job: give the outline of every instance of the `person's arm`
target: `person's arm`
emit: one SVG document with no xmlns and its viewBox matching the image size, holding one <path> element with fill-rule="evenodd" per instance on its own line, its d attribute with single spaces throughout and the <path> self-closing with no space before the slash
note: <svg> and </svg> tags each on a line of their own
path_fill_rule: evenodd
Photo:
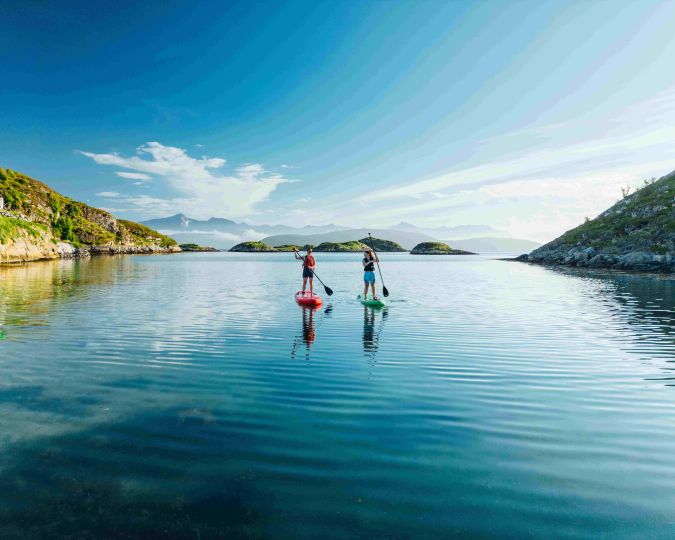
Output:
<svg viewBox="0 0 675 540">
<path fill-rule="evenodd" d="M 303 260 L 305 259 L 301 256 L 299 254 L 297 250 L 294 250 L 294 257 L 298 260 Z"/>
</svg>

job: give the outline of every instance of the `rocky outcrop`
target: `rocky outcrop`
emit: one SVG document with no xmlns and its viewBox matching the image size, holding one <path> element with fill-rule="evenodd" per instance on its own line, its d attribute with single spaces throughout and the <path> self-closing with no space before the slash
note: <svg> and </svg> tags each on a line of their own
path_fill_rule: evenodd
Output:
<svg viewBox="0 0 675 540">
<path fill-rule="evenodd" d="M 0 168 L 0 195 L 4 200 L 4 209 L 0 210 L 0 262 L 20 262 L 61 257 L 65 258 L 86 257 L 92 254 L 104 254 L 163 253 L 181 251 L 176 242 L 172 239 L 138 223 L 118 219 L 108 212 L 65 197 L 42 183 L 15 171 Z"/>
<path fill-rule="evenodd" d="M 669 273 L 675 272 L 675 172 L 654 181 L 647 181 L 641 189 L 627 196 L 594 219 L 590 220 L 529 254 L 521 255 L 517 260 L 530 263 L 581 267 Z"/>
<path fill-rule="evenodd" d="M 425 242 L 417 245 L 409 252 L 413 255 L 475 255 L 475 253 L 466 251 L 453 249 L 445 243 L 439 242 Z"/>
<path fill-rule="evenodd" d="M 12 232 L 12 237 L 4 237 L 0 236 L 0 264 L 11 263 L 18 263 L 50 259 L 55 259 L 59 257 L 59 251 L 57 245 L 49 231 L 45 230 L 40 230 L 33 232 L 19 226 L 15 231 Z M 4 222 L 0 221 L 0 228 Z"/>
</svg>

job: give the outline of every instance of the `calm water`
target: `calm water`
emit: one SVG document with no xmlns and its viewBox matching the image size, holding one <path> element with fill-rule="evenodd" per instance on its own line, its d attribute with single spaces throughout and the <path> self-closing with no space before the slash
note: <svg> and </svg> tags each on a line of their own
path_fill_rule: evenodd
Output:
<svg viewBox="0 0 675 540">
<path fill-rule="evenodd" d="M 300 269 L 289 255 L 185 254 L 171 256 L 99 258 L 0 268 L 0 538 L 151 538 L 322 538 L 573 537 L 674 537 L 675 521 L 675 281 L 635 276 L 564 272 L 486 259 L 385 255 L 383 269 L 391 297 L 385 310 L 366 309 L 354 300 L 361 286 L 360 262 L 351 255 L 317 255 L 319 275 L 337 292 L 319 311 L 304 311 L 293 302 Z"/>
</svg>

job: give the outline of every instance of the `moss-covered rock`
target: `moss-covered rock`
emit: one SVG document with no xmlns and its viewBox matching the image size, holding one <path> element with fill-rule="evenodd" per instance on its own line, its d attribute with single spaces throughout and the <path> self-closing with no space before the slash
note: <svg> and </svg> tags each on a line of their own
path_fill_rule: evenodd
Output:
<svg viewBox="0 0 675 540">
<path fill-rule="evenodd" d="M 424 242 L 415 246 L 410 253 L 414 255 L 473 255 L 474 253 L 462 250 L 453 249 L 445 243 L 439 242 Z"/>
</svg>

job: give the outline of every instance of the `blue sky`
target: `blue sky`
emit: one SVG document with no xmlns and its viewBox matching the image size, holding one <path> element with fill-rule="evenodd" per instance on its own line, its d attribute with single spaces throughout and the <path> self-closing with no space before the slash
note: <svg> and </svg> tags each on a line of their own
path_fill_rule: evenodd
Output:
<svg viewBox="0 0 675 540">
<path fill-rule="evenodd" d="M 423 226 L 488 224 L 517 236 L 546 241 L 616 201 L 622 186 L 675 170 L 675 2 L 419 1 L 206 2 L 3 2 L 1 7 L 0 62 L 4 78 L 0 90 L 0 165 L 29 174 L 68 195 L 137 220 L 183 212 L 197 218 L 218 216 L 263 223 L 331 223 L 383 227 L 404 220 Z"/>
</svg>

